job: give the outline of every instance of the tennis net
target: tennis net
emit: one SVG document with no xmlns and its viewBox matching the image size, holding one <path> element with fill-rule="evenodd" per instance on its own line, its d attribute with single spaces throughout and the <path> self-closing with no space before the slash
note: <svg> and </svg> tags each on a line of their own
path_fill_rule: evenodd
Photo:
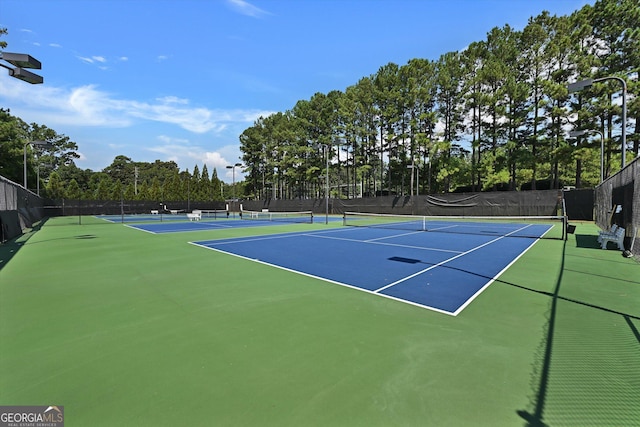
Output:
<svg viewBox="0 0 640 427">
<path fill-rule="evenodd" d="M 192 212 L 200 212 L 203 219 L 207 218 L 210 219 L 224 219 L 228 218 L 229 214 L 227 210 L 195 210 Z"/>
<path fill-rule="evenodd" d="M 566 239 L 566 221 L 564 216 L 495 216 L 488 217 L 472 216 L 420 216 L 366 213 L 344 212 L 344 226 L 353 226 L 394 229 L 412 231 L 424 231 L 444 233 L 472 234 L 498 236 L 557 239 Z"/>
<path fill-rule="evenodd" d="M 313 215 L 312 211 L 288 212 L 253 211 L 243 210 L 241 212 L 241 218 L 244 220 L 273 221 L 303 223 L 313 223 Z"/>
</svg>

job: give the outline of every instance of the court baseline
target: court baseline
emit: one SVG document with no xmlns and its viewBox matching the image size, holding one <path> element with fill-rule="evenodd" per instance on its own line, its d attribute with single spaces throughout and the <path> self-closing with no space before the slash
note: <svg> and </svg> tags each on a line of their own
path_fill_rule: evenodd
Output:
<svg viewBox="0 0 640 427">
<path fill-rule="evenodd" d="M 348 228 L 321 231 L 279 234 L 274 235 L 190 242 L 198 246 L 353 288 L 450 315 L 457 315 L 466 307 L 503 272 L 538 240 L 531 238 L 513 237 L 520 229 L 503 236 L 462 235 L 428 232 L 410 233 L 374 228 Z"/>
</svg>

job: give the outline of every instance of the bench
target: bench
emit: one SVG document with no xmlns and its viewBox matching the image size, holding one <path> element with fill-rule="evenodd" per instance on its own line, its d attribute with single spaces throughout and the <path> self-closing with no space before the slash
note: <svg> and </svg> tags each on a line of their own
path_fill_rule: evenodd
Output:
<svg viewBox="0 0 640 427">
<path fill-rule="evenodd" d="M 601 245 L 601 249 L 607 249 L 608 242 L 612 242 L 617 244 L 619 249 L 623 251 L 625 250 L 624 247 L 625 229 L 622 227 L 617 227 L 613 233 L 601 233 L 598 239 Z"/>
<path fill-rule="evenodd" d="M 187 216 L 190 221 L 200 221 L 201 219 L 202 214 L 201 211 L 197 211 L 195 210 L 191 213 L 187 213 Z"/>
<path fill-rule="evenodd" d="M 617 224 L 613 224 L 608 230 L 603 230 L 599 231 L 598 239 L 597 237 L 598 242 L 601 242 L 603 236 L 607 236 L 614 235 L 616 231 L 619 226 Z"/>
<path fill-rule="evenodd" d="M 159 211 L 157 210 L 151 210 L 151 214 L 154 215 L 158 215 L 159 213 Z"/>
</svg>

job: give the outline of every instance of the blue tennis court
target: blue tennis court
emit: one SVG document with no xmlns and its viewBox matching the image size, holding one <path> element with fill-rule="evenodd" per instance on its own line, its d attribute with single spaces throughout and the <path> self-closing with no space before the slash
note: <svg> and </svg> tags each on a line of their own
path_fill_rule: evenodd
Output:
<svg viewBox="0 0 640 427">
<path fill-rule="evenodd" d="M 138 223 L 132 219 L 121 221 L 114 217 L 110 220 L 113 222 L 123 222 L 129 227 L 155 234 L 174 233 L 180 232 L 199 231 L 216 230 L 234 228 L 258 227 L 300 223 L 313 223 L 313 217 L 309 214 L 305 214 L 297 216 L 288 216 L 283 218 L 266 215 L 266 217 L 252 218 L 245 216 L 245 219 L 241 219 L 237 213 L 233 213 L 227 218 L 225 215 L 224 219 L 214 219 L 203 217 L 203 220 L 191 221 L 184 215 L 174 215 L 168 216 L 169 220 L 160 220 L 152 217 L 154 221 Z M 333 218 L 332 221 L 341 221 L 343 219 Z"/>
<path fill-rule="evenodd" d="M 127 224 L 127 226 L 140 230 L 155 234 L 174 233 L 179 232 L 200 231 L 224 229 L 275 225 L 282 224 L 277 222 L 259 221 L 233 219 L 225 220 L 205 221 L 169 221 L 140 224 Z"/>
<path fill-rule="evenodd" d="M 195 245 L 321 279 L 325 281 L 452 315 L 457 315 L 469 304 L 509 266 L 536 242 L 538 238 L 516 237 L 518 229 L 501 236 L 477 234 L 452 234 L 436 232 L 406 231 L 371 227 L 344 227 L 330 230 L 191 242 Z M 548 227 L 540 226 L 538 232 L 541 237 Z"/>
<path fill-rule="evenodd" d="M 128 224 L 141 223 L 159 223 L 170 222 L 168 223 L 190 221 L 189 218 L 185 212 L 177 212 L 173 214 L 136 214 L 114 215 L 95 215 L 96 218 L 112 223 L 124 223 Z M 232 213 L 228 214 L 224 211 L 206 211 L 202 213 L 201 219 L 205 221 L 214 221 L 239 218 L 238 213 Z"/>
</svg>

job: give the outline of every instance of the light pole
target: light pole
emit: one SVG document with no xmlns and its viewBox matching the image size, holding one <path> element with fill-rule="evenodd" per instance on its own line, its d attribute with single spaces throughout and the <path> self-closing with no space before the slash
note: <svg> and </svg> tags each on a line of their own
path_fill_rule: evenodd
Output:
<svg viewBox="0 0 640 427">
<path fill-rule="evenodd" d="M 325 202 L 325 224 L 328 224 L 329 200 L 329 193 L 330 189 L 329 182 L 329 145 L 323 144 L 324 147 L 326 151 L 326 179 Z"/>
<path fill-rule="evenodd" d="M 410 165 L 407 165 L 407 169 L 411 169 L 411 185 L 410 183 L 411 190 L 411 194 L 412 198 L 414 194 L 413 192 L 414 186 L 413 188 L 414 178 L 414 169 L 415 171 L 415 195 L 418 196 L 419 190 L 419 168 L 417 164 L 414 163 Z"/>
<path fill-rule="evenodd" d="M 428 155 L 425 159 L 425 163 L 426 162 L 428 167 L 427 174 L 427 194 L 431 194 L 431 163 L 430 158 Z"/>
<path fill-rule="evenodd" d="M 600 135 L 600 178 L 599 183 L 602 183 L 604 179 L 604 137 L 603 133 L 597 130 L 576 130 L 569 133 L 570 137 L 576 137 L 588 134 L 589 133 L 596 133 Z"/>
<path fill-rule="evenodd" d="M 626 146 L 626 97 L 627 87 L 626 82 L 623 78 L 615 76 L 609 76 L 595 79 L 587 79 L 572 83 L 567 86 L 568 92 L 571 93 L 582 90 L 589 87 L 594 83 L 607 80 L 616 80 L 622 84 L 622 130 L 621 134 L 622 146 L 621 155 L 622 153 L 621 162 L 621 168 L 625 168 Z"/>
<path fill-rule="evenodd" d="M 26 142 L 24 145 L 23 164 L 23 168 L 24 176 L 23 174 L 24 182 L 23 180 L 24 188 L 28 190 L 27 183 L 27 146 L 30 145 L 34 145 L 42 146 L 46 148 L 52 146 L 51 144 L 45 141 L 32 141 L 30 142 Z"/>
<path fill-rule="evenodd" d="M 227 165 L 226 168 L 228 169 L 232 169 L 232 189 L 233 201 L 237 200 L 236 199 L 235 179 L 235 168 L 238 167 L 242 166 L 242 164 L 241 163 L 237 163 L 233 165 Z"/>
<path fill-rule="evenodd" d="M 27 54 L 0 52 L 0 59 L 13 65 L 15 67 L 8 66 L 0 62 L 0 66 L 7 69 L 10 76 L 32 84 L 39 84 L 43 83 L 43 77 L 23 69 L 26 68 L 41 69 L 41 62 Z"/>
</svg>

